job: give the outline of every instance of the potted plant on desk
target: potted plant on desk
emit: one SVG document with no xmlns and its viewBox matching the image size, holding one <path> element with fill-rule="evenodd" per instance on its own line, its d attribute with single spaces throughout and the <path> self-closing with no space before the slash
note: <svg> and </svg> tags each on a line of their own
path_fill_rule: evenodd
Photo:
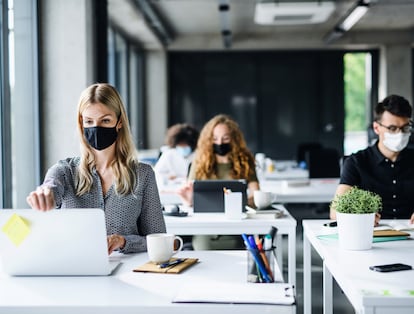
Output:
<svg viewBox="0 0 414 314">
<path fill-rule="evenodd" d="M 382 210 L 382 199 L 378 194 L 355 187 L 353 187 L 342 195 L 337 195 L 332 202 L 331 206 L 336 212 L 339 242 L 340 247 L 351 250 L 366 250 L 372 248 L 373 235 L 373 231 L 375 220 L 375 213 Z"/>
</svg>

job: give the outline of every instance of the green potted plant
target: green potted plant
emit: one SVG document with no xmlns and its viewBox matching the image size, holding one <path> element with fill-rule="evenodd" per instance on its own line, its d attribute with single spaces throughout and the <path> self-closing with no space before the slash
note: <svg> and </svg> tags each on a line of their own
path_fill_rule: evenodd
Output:
<svg viewBox="0 0 414 314">
<path fill-rule="evenodd" d="M 357 187 L 353 187 L 343 194 L 335 196 L 330 206 L 335 209 L 337 218 L 339 243 L 342 248 L 352 250 L 364 250 L 372 248 L 373 229 L 375 221 L 375 213 L 376 213 L 382 210 L 382 198 L 377 194 Z"/>
</svg>

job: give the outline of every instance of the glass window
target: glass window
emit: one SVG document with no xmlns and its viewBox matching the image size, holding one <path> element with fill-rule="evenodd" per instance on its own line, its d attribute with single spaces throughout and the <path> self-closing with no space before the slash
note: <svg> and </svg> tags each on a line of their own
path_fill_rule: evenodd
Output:
<svg viewBox="0 0 414 314">
<path fill-rule="evenodd" d="M 108 32 L 108 82 L 116 87 L 120 93 L 122 98 L 125 103 L 126 108 L 130 122 L 132 134 L 133 134 L 137 148 L 146 148 L 145 134 L 145 111 L 143 90 L 144 82 L 144 52 L 140 49 L 139 45 L 129 40 L 120 33 L 116 31 L 113 27 L 109 27 Z"/>
<path fill-rule="evenodd" d="M 1 119 L 2 125 L 2 187 L 3 207 L 27 207 L 26 197 L 40 182 L 39 123 L 38 69 L 37 38 L 37 1 L 28 0 L 12 1 L 2 1 L 2 9 L 8 11 L 6 19 L 3 11 L 2 27 L 7 29 L 1 33 L 7 34 L 7 38 L 2 38 L 3 66 L 2 70 L 3 78 L 2 86 L 3 92 Z"/>
<path fill-rule="evenodd" d="M 368 133 L 370 125 L 370 116 L 371 112 L 370 108 L 371 90 L 371 67 L 372 61 L 370 53 L 362 52 L 356 53 L 345 53 L 344 60 L 345 108 L 345 127 L 344 150 L 344 154 L 348 155 L 368 146 Z"/>
</svg>

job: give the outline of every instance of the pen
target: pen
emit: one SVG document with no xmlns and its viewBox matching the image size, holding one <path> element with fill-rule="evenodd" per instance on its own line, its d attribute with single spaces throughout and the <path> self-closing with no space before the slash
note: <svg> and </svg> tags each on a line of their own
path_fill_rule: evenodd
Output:
<svg viewBox="0 0 414 314">
<path fill-rule="evenodd" d="M 336 227 L 337 225 L 337 221 L 331 221 L 333 222 L 325 223 L 324 222 L 324 226 L 331 227 Z"/>
<path fill-rule="evenodd" d="M 166 268 L 168 267 L 177 265 L 185 261 L 183 260 L 185 259 L 179 259 L 169 262 L 163 263 L 157 266 L 160 268 Z"/>
<path fill-rule="evenodd" d="M 261 274 L 267 283 L 268 282 L 273 282 L 273 281 L 269 274 L 268 274 L 263 261 L 260 255 L 253 236 L 248 236 L 248 238 L 245 234 L 248 244 L 247 242 L 248 247 L 254 258 L 257 264 Z"/>
</svg>

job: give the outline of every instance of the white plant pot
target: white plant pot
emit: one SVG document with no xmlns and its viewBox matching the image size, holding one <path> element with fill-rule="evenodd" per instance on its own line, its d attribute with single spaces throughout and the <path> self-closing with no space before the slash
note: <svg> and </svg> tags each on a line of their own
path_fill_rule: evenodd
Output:
<svg viewBox="0 0 414 314">
<path fill-rule="evenodd" d="M 373 237 L 373 231 L 375 219 L 375 213 L 364 214 L 360 214 L 338 213 L 337 211 L 336 215 L 337 219 L 338 229 L 339 244 L 341 248 L 349 250 L 366 250 L 371 249 L 372 245 Z"/>
</svg>

